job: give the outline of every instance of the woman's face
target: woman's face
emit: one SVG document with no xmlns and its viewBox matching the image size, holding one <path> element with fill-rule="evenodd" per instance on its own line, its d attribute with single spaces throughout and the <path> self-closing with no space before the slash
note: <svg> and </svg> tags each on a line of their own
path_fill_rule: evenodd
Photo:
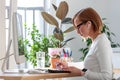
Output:
<svg viewBox="0 0 120 80">
<path fill-rule="evenodd" d="M 84 21 L 79 21 L 79 19 L 75 18 L 74 20 L 75 28 L 78 34 L 79 34 L 85 38 L 87 38 L 89 35 L 90 29 L 88 27 L 88 22 L 90 21 L 86 21 L 82 22 Z"/>
</svg>

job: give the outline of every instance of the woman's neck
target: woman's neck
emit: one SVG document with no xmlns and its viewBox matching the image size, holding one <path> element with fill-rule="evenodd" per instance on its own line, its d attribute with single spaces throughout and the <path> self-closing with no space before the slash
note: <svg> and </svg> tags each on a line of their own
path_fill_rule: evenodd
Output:
<svg viewBox="0 0 120 80">
<path fill-rule="evenodd" d="M 94 33 L 89 37 L 93 40 L 91 41 L 94 41 L 99 34 L 101 34 L 101 32 L 96 32 Z"/>
</svg>

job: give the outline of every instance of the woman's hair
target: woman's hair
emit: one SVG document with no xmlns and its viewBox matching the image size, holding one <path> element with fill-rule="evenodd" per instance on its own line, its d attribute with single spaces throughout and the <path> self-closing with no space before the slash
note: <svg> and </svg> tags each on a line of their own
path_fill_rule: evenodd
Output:
<svg viewBox="0 0 120 80">
<path fill-rule="evenodd" d="M 75 27 L 74 20 L 76 19 L 80 21 L 91 21 L 91 22 L 93 26 L 93 29 L 96 33 L 96 31 L 100 31 L 101 33 L 102 27 L 102 21 L 98 13 L 93 9 L 89 7 L 88 8 L 82 9 L 78 12 L 77 12 L 73 18 L 73 24 Z"/>
</svg>

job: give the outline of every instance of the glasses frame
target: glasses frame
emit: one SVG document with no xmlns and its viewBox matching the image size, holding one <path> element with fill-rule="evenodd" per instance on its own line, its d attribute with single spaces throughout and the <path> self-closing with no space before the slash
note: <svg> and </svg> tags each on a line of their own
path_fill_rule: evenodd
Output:
<svg viewBox="0 0 120 80">
<path fill-rule="evenodd" d="M 82 22 L 76 26 L 78 30 L 80 29 L 81 25 L 85 24 L 86 23 L 88 22 L 86 21 L 84 21 Z"/>
</svg>

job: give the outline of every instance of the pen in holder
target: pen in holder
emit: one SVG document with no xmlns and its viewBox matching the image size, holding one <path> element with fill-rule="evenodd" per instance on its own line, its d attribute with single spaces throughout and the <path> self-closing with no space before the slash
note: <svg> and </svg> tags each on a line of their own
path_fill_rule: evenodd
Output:
<svg viewBox="0 0 120 80">
<path fill-rule="evenodd" d="M 63 54 L 61 54 L 61 61 L 64 62 L 72 62 L 73 58 L 72 57 L 72 50 L 69 49 L 71 48 L 63 48 Z"/>
</svg>

